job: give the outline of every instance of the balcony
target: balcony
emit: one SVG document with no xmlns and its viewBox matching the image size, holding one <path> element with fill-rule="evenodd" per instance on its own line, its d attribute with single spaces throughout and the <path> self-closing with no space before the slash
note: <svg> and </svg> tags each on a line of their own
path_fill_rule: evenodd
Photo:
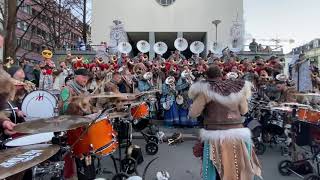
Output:
<svg viewBox="0 0 320 180">
<path fill-rule="evenodd" d="M 285 56 L 283 52 L 283 50 L 281 46 L 271 45 L 269 45 L 270 49 L 269 51 L 250 51 L 249 49 L 249 45 L 245 45 L 243 50 L 236 54 L 244 58 L 252 59 L 256 56 L 260 56 L 262 58 L 267 59 L 271 57 L 271 56 L 275 56 L 280 57 L 280 58 Z M 263 45 L 264 50 L 266 47 L 266 45 Z"/>
</svg>

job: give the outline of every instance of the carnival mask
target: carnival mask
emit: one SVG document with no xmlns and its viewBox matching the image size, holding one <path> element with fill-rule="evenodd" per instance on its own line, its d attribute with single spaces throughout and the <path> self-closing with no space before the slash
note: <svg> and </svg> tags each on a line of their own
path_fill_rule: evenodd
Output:
<svg viewBox="0 0 320 180">
<path fill-rule="evenodd" d="M 53 55 L 52 51 L 48 50 L 44 50 L 43 52 L 42 50 L 42 57 L 46 59 L 51 59 Z"/>
</svg>

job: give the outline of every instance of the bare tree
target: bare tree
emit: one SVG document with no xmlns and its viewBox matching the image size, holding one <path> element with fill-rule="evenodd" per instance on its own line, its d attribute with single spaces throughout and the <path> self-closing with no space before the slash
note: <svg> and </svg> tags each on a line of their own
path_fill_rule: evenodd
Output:
<svg viewBox="0 0 320 180">
<path fill-rule="evenodd" d="M 5 3 L 0 4 L 0 12 L 4 18 L 4 20 L 0 22 L 4 25 L 5 45 L 4 56 L 6 57 L 10 56 L 14 58 L 16 57 L 16 53 L 22 44 L 21 38 L 28 41 L 36 40 L 42 44 L 52 49 L 64 47 L 65 43 L 75 41 L 75 37 L 73 34 L 81 35 L 86 42 L 87 32 L 87 23 L 83 23 L 74 14 L 80 13 L 85 15 L 82 19 L 83 22 L 87 21 L 87 14 L 86 4 L 88 3 L 78 0 L 34 0 L 27 4 L 24 0 L 18 0 L 18 4 L 16 0 L 5 0 Z M 28 17 L 23 17 L 17 16 L 19 10 L 27 5 L 37 10 L 36 13 L 29 14 Z M 18 43 L 17 42 L 16 30 L 17 24 L 22 22 L 27 26 L 23 30 L 24 32 L 20 35 Z M 44 34 L 39 35 L 39 33 L 35 31 L 34 27 L 39 27 L 46 29 Z M 34 46 L 28 52 L 23 55 L 24 56 L 28 53 L 34 51 Z"/>
</svg>

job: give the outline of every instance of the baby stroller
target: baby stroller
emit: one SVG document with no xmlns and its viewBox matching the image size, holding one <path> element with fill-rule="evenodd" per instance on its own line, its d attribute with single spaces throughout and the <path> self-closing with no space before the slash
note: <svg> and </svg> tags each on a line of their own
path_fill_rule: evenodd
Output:
<svg viewBox="0 0 320 180">
<path fill-rule="evenodd" d="M 311 150 L 311 156 L 307 157 L 303 154 L 310 154 L 310 153 L 300 153 L 300 158 L 297 154 L 296 146 L 292 146 L 292 160 L 286 160 L 279 162 L 278 169 L 281 175 L 286 176 L 290 176 L 288 175 L 294 174 L 302 179 L 307 180 L 320 180 L 319 171 L 320 173 L 320 154 L 319 135 L 320 133 L 318 125 L 317 125 L 302 121 L 295 121 L 292 128 L 294 133 L 294 141 L 297 146 L 310 146 Z"/>
</svg>

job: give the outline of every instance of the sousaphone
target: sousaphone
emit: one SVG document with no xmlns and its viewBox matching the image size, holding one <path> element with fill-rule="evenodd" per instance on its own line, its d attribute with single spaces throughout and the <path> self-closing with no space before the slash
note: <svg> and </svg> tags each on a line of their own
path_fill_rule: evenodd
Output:
<svg viewBox="0 0 320 180">
<path fill-rule="evenodd" d="M 177 38 L 174 43 L 175 48 L 179 51 L 181 52 L 186 50 L 188 47 L 188 43 L 186 39 L 182 38 Z"/>
<path fill-rule="evenodd" d="M 140 40 L 137 44 L 137 49 L 142 53 L 146 53 L 150 51 L 150 45 L 147 41 L 143 40 Z"/>
<path fill-rule="evenodd" d="M 157 53 L 155 54 L 158 54 L 162 56 L 163 54 L 167 52 L 168 48 L 169 47 L 165 44 L 167 43 L 162 42 L 158 42 L 153 46 L 155 47 L 153 47 L 155 52 Z"/>
<path fill-rule="evenodd" d="M 128 54 L 132 51 L 132 47 L 130 43 L 126 42 L 120 42 L 120 44 L 118 46 L 118 51 L 124 54 Z"/>
<path fill-rule="evenodd" d="M 222 57 L 222 47 L 218 44 L 213 43 L 215 42 L 209 42 L 208 45 L 209 46 L 208 49 L 218 57 L 220 57 L 218 58 Z"/>
<path fill-rule="evenodd" d="M 199 54 L 203 52 L 205 48 L 204 44 L 200 41 L 194 41 L 190 46 L 190 51 L 198 56 L 199 56 Z"/>
</svg>

